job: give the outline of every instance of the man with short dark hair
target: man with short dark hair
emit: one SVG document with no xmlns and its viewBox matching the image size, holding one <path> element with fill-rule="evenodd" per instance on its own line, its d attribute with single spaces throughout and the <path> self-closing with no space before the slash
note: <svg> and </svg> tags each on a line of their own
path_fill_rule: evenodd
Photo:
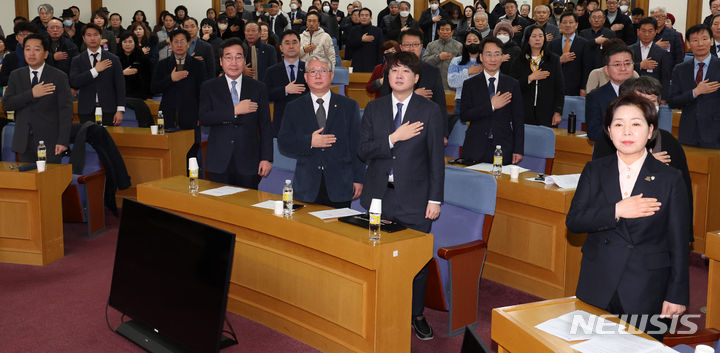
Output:
<svg viewBox="0 0 720 353">
<path fill-rule="evenodd" d="M 661 48 L 653 42 L 657 29 L 658 24 L 653 17 L 648 17 L 641 20 L 637 32 L 638 42 L 629 47 L 633 54 L 635 65 L 635 70 L 641 76 L 651 76 L 658 80 L 662 86 L 662 93 L 661 97 L 662 101 L 666 101 L 670 91 L 670 81 L 674 64 L 669 53 Z"/>
<path fill-rule="evenodd" d="M 523 33 L 525 28 L 531 23 L 518 14 L 518 6 L 516 0 L 506 0 L 504 5 L 505 9 L 505 15 L 499 18 L 501 21 L 505 21 L 510 23 L 514 30 L 514 34 L 512 39 L 519 43 L 521 42 Z"/>
<path fill-rule="evenodd" d="M 366 7 L 359 11 L 360 21 L 360 25 L 352 29 L 348 39 L 347 45 L 352 49 L 352 66 L 355 72 L 372 72 L 375 66 L 381 63 L 383 58 L 382 53 L 382 44 L 384 43 L 382 31 L 378 27 L 371 25 L 372 11 Z"/>
<path fill-rule="evenodd" d="M 687 30 L 686 39 L 694 58 L 677 65 L 673 71 L 668 101 L 672 109 L 682 109 L 678 134 L 678 139 L 682 144 L 707 148 L 720 148 L 720 130 L 717 126 L 718 108 L 720 101 L 720 59 L 710 54 L 710 48 L 712 44 L 712 36 L 711 31 L 706 25 L 695 25 Z"/>
<path fill-rule="evenodd" d="M 12 51 L 4 57 L 0 71 L 0 86 L 7 86 L 11 72 L 19 67 L 25 66 L 27 65 L 24 59 L 22 61 L 20 58 L 23 52 L 23 47 L 24 39 L 33 34 L 37 33 L 37 27 L 31 23 L 26 21 L 22 21 L 15 24 L 14 29 L 14 34 L 16 35 L 17 43 L 15 47 L 7 49 Z"/>
<path fill-rule="evenodd" d="M 603 66 L 601 51 L 603 46 L 609 39 L 616 38 L 615 32 L 604 26 L 605 22 L 605 13 L 599 9 L 594 9 L 590 15 L 590 27 L 578 32 L 578 34 L 582 37 L 588 40 L 592 58 L 594 58 L 594 64 L 592 65 L 592 69 L 598 68 Z"/>
<path fill-rule="evenodd" d="M 282 15 L 282 11 L 280 9 L 280 3 L 276 0 L 271 0 L 267 3 L 270 6 L 267 13 L 268 17 L 268 22 L 270 29 L 271 35 L 275 37 L 279 41 L 279 37 L 286 29 L 290 29 L 290 25 L 288 19 Z"/>
<path fill-rule="evenodd" d="M 429 0 L 429 8 L 423 11 L 419 20 L 419 25 L 424 34 L 423 41 L 423 46 L 425 46 L 429 43 L 437 39 L 437 23 L 441 20 L 449 20 L 446 10 L 439 6 L 439 0 Z"/>
<path fill-rule="evenodd" d="M 578 31 L 581 31 L 585 29 L 590 28 L 590 23 L 589 21 L 591 12 L 596 9 L 600 8 L 599 0 L 588 0 L 586 3 L 586 10 L 584 14 L 578 18 Z M 559 26 L 560 21 L 559 17 L 562 15 L 562 11 L 556 14 L 557 16 L 557 25 Z M 559 2 L 562 3 L 562 0 L 555 0 L 555 3 Z"/>
<path fill-rule="evenodd" d="M 369 102 L 364 111 L 360 133 L 358 156 L 368 165 L 360 203 L 368 210 L 373 199 L 382 199 L 382 216 L 408 227 L 426 233 L 430 232 L 433 221 L 439 217 L 444 190 L 444 180 L 443 113 L 437 104 L 413 93 L 422 67 L 420 59 L 413 53 L 401 52 L 393 55 L 388 63 L 389 71 L 388 79 L 392 93 Z M 433 331 L 423 314 L 428 270 L 427 263 L 414 278 L 412 288 L 411 323 L 417 337 L 422 340 L 433 339 Z M 403 314 L 408 314 L 407 307 L 399 307 Z"/>
<path fill-rule="evenodd" d="M 439 38 L 428 44 L 427 48 L 423 54 L 422 58 L 424 62 L 428 63 L 438 68 L 442 77 L 443 86 L 445 90 L 452 90 L 447 81 L 448 67 L 452 58 L 462 55 L 463 44 L 452 38 L 453 34 L 452 24 L 442 19 L 438 24 L 439 28 L 438 32 Z"/>
<path fill-rule="evenodd" d="M 2 100 L 3 107 L 7 111 L 15 111 L 15 117 L 16 123 L 12 143 L 12 150 L 17 153 L 21 162 L 33 162 L 37 160 L 37 148 L 39 141 L 43 141 L 47 147 L 47 163 L 60 163 L 63 152 L 67 150 L 69 146 L 73 111 L 71 94 L 67 76 L 60 70 L 45 64 L 45 60 L 49 55 L 49 45 L 44 37 L 38 34 L 33 34 L 24 39 L 23 54 L 27 65 L 12 72 Z"/>
<path fill-rule="evenodd" d="M 72 58 L 69 78 L 71 87 L 78 90 L 78 115 L 81 123 L 94 120 L 95 107 L 101 107 L 103 115 L 102 119 L 103 125 L 119 125 L 122 121 L 125 108 L 126 89 L 120 61 L 116 55 L 102 49 L 100 45 L 102 29 L 95 24 L 89 23 L 81 31 L 87 50 Z"/>
<path fill-rule="evenodd" d="M 307 86 L 305 79 L 305 62 L 300 60 L 300 36 L 292 30 L 283 32 L 279 47 L 283 55 L 282 61 L 268 68 L 264 81 L 267 87 L 270 101 L 273 101 L 273 117 L 272 121 L 273 131 L 275 137 L 280 129 L 286 104 L 296 99 L 306 92 Z"/>
<path fill-rule="evenodd" d="M 633 25 L 636 31 L 639 27 L 639 21 L 643 18 L 645 17 L 645 13 L 643 9 L 641 8 L 637 8 L 637 7 L 632 9 L 631 14 L 631 19 L 633 23 Z"/>
<path fill-rule="evenodd" d="M 239 38 L 229 38 L 220 45 L 220 63 L 225 75 L 203 82 L 199 99 L 200 114 L 199 118 L 201 125 L 211 127 L 208 140 L 206 169 L 210 174 L 210 180 L 247 188 L 257 189 L 261 177 L 267 176 L 271 172 L 273 156 L 273 136 L 271 124 L 267 90 L 264 84 L 242 74 L 246 63 L 245 46 Z"/>
<path fill-rule="evenodd" d="M 562 64 L 565 90 L 565 95 L 578 96 L 584 96 L 588 76 L 592 68 L 594 61 L 590 48 L 590 43 L 584 38 L 576 34 L 577 25 L 577 16 L 572 13 L 565 13 L 561 15 L 560 26 L 560 31 L 562 35 L 549 43 L 549 49 L 554 53 L 559 56 Z"/>
<path fill-rule="evenodd" d="M 157 32 L 158 42 L 158 60 L 162 60 L 170 56 L 172 52 L 170 45 L 170 33 L 174 30 L 178 28 L 174 15 L 167 13 L 162 19 L 163 26 L 161 30 Z"/>
<path fill-rule="evenodd" d="M 704 21 L 703 19 L 703 24 L 707 26 L 707 27 L 711 27 L 712 26 L 712 22 L 715 15 L 720 14 L 720 0 L 709 0 L 708 2 L 710 10 L 711 10 L 711 14 L 705 17 Z"/>
<path fill-rule="evenodd" d="M 716 14 L 712 19 L 710 28 L 712 32 L 713 38 L 713 44 L 711 47 L 711 55 L 716 56 L 720 58 L 720 14 Z"/>
<path fill-rule="evenodd" d="M 204 64 L 205 70 L 204 80 L 214 77 L 216 72 L 216 66 L 215 68 L 216 59 L 212 45 L 205 41 L 200 39 L 198 35 L 200 29 L 197 20 L 192 17 L 186 17 L 181 27 L 190 34 L 189 46 L 188 51 L 189 55 L 200 61 Z"/>
<path fill-rule="evenodd" d="M 243 39 L 244 39 L 244 29 L 246 21 L 243 17 L 242 10 L 243 12 L 243 6 L 241 2 L 238 8 L 235 3 L 231 1 L 226 1 L 226 8 L 225 13 L 227 17 L 228 25 L 229 26 L 226 33 L 223 36 L 223 38 L 237 37 Z"/>
</svg>

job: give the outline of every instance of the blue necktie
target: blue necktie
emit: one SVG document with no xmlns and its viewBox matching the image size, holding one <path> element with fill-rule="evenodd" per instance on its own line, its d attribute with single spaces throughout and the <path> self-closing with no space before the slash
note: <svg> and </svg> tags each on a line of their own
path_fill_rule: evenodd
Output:
<svg viewBox="0 0 720 353">
<path fill-rule="evenodd" d="M 295 65 L 294 64 L 290 64 L 289 66 L 290 70 L 290 82 L 294 82 L 296 79 L 296 77 L 294 69 Z"/>
<path fill-rule="evenodd" d="M 397 112 L 394 119 L 394 130 L 396 130 L 401 126 L 402 122 L 402 111 L 403 103 L 398 103 L 396 104 L 397 108 Z"/>
<path fill-rule="evenodd" d="M 32 71 L 33 77 L 31 83 L 31 87 L 33 87 L 39 83 L 39 79 L 37 75 L 38 75 L 38 71 Z"/>
<path fill-rule="evenodd" d="M 489 86 L 488 84 L 489 96 L 491 100 L 494 97 L 495 93 L 495 85 L 494 83 L 495 79 L 496 78 L 492 77 L 490 78 L 489 79 Z"/>
<path fill-rule="evenodd" d="M 231 94 L 232 99 L 233 103 L 233 106 L 237 105 L 239 102 L 239 96 L 237 91 L 236 88 L 237 81 L 232 81 Z"/>
</svg>

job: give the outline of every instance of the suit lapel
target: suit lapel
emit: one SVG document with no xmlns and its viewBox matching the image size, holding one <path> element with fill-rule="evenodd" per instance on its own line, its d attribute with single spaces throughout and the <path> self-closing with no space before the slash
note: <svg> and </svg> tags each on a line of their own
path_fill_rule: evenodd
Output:
<svg viewBox="0 0 720 353">
<path fill-rule="evenodd" d="M 226 76 L 223 75 L 223 76 L 219 78 L 218 83 L 218 90 L 224 92 L 226 92 L 222 94 L 222 99 L 229 103 L 231 106 L 233 105 L 232 98 L 230 91 L 227 85 L 227 81 Z M 244 78 L 241 85 L 240 100 L 242 100 L 242 91 L 244 91 Z"/>
<path fill-rule="evenodd" d="M 299 60 L 298 63 L 298 67 L 296 79 L 296 83 L 298 83 L 305 84 L 305 80 L 304 76 L 305 72 L 305 63 Z"/>
<path fill-rule="evenodd" d="M 326 117 L 326 131 L 336 131 L 330 128 L 335 124 L 335 122 L 342 113 L 340 109 L 337 104 L 337 99 L 334 93 L 331 92 L 330 103 L 329 101 L 328 109 Z"/>
<path fill-rule="evenodd" d="M 613 155 L 613 158 L 608 158 L 601 172 L 602 176 L 601 180 L 601 187 L 605 196 L 607 201 L 611 204 L 615 204 L 621 200 L 621 192 L 619 182 L 619 173 L 617 163 L 617 155 Z"/>
<path fill-rule="evenodd" d="M 636 181 L 632 190 L 631 195 L 637 195 L 641 193 L 648 195 L 651 188 L 653 188 L 655 184 L 654 182 L 656 171 L 654 167 L 651 163 L 651 158 L 655 158 L 648 153 L 639 173 Z"/>
<path fill-rule="evenodd" d="M 319 124 L 317 123 L 316 112 L 314 107 L 314 103 L 311 95 L 309 93 L 297 99 L 304 99 L 307 103 L 302 105 L 306 107 L 305 114 L 301 114 L 304 116 L 312 117 L 312 122 L 311 123 L 313 127 L 313 131 L 319 129 Z M 326 130 L 322 131 L 326 133 Z M 326 126 L 327 128 L 327 121 Z"/>
</svg>

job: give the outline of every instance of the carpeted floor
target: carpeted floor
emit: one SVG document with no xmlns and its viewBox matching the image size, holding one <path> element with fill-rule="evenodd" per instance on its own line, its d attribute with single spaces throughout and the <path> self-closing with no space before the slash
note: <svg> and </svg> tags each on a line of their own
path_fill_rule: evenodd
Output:
<svg viewBox="0 0 720 353">
<path fill-rule="evenodd" d="M 85 224 L 65 224 L 65 257 L 44 267 L 7 264 L 0 264 L 0 347 L 0 352 L 137 352 L 143 351 L 130 342 L 110 331 L 105 322 L 105 306 L 110 286 L 117 233 L 118 219 L 108 214 L 108 230 L 94 239 L 87 240 Z M 313 348 L 280 333 L 234 314 L 228 313 L 228 318 L 238 335 L 241 344 L 222 350 L 227 353 L 242 352 L 317 352 Z M 491 308 L 539 300 L 539 298 L 491 281 L 483 280 L 481 284 L 480 311 L 481 322 L 476 329 L 482 339 L 490 346 L 490 320 Z M 435 339 L 423 342 L 413 337 L 412 351 L 420 353 L 459 352 L 462 336 L 446 337 L 448 313 L 426 309 L 426 317 L 435 330 Z M 696 260 L 691 267 L 691 303 L 688 313 L 699 313 L 699 307 L 704 306 L 707 290 L 707 268 L 702 260 Z M 120 314 L 110 309 L 111 326 L 116 327 L 120 321 Z M 696 321 L 704 327 L 704 315 Z M 498 348 L 492 344 L 493 352 Z"/>
</svg>

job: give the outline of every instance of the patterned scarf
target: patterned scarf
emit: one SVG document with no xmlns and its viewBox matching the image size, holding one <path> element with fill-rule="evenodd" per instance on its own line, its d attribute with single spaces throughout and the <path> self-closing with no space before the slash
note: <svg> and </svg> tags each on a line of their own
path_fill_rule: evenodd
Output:
<svg viewBox="0 0 720 353">
<path fill-rule="evenodd" d="M 541 51 L 539 55 L 535 58 L 530 57 L 530 63 L 531 71 L 534 72 L 538 70 L 539 70 L 539 66 L 544 54 L 544 51 Z"/>
</svg>

